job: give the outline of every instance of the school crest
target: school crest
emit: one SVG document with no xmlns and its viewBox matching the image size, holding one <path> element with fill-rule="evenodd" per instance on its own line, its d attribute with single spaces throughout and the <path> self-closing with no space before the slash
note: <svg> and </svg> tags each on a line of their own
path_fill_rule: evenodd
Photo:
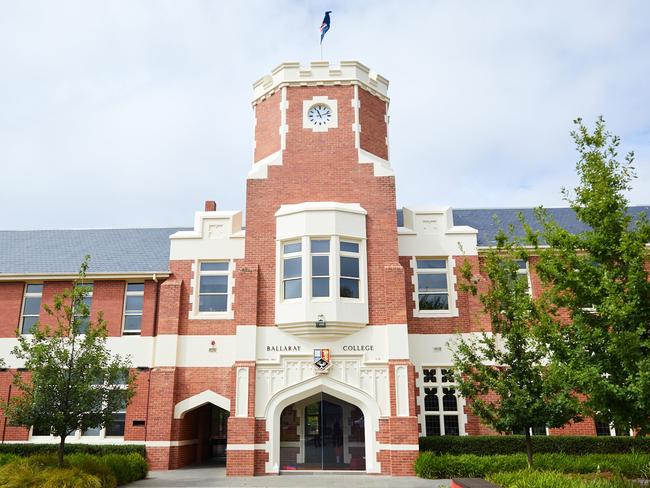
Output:
<svg viewBox="0 0 650 488">
<path fill-rule="evenodd" d="M 328 370 L 331 365 L 330 358 L 330 349 L 314 349 L 314 360 L 313 360 L 316 372 L 320 373 L 324 373 Z"/>
</svg>

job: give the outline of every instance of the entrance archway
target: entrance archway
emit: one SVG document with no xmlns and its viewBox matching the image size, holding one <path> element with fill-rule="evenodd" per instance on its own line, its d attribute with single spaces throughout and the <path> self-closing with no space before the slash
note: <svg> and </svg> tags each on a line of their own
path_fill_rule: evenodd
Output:
<svg viewBox="0 0 650 488">
<path fill-rule="evenodd" d="M 228 399 L 210 390 L 203 392 L 188 398 L 176 404 L 174 410 L 174 418 L 180 420 L 180 430 L 192 436 L 191 443 L 185 446 L 188 451 L 186 457 L 188 463 L 196 463 L 222 465 L 226 464 L 227 431 L 230 403 Z"/>
<path fill-rule="evenodd" d="M 269 433 L 269 459 L 266 466 L 266 473 L 279 473 L 283 468 L 282 460 L 286 468 L 289 464 L 285 462 L 293 459 L 290 450 L 281 450 L 281 417 L 286 407 L 296 404 L 305 406 L 321 401 L 340 406 L 342 411 L 345 406 L 349 415 L 346 422 L 356 415 L 356 421 L 363 424 L 363 442 L 355 446 L 357 450 L 349 451 L 355 441 L 348 439 L 349 443 L 347 452 L 339 450 L 343 465 L 352 465 L 357 469 L 372 473 L 380 473 L 380 465 L 376 459 L 379 446 L 376 437 L 379 427 L 380 410 L 376 400 L 362 390 L 324 375 L 319 375 L 280 391 L 273 395 L 267 404 L 265 416 Z M 336 459 L 336 437 L 340 438 L 340 434 L 334 434 L 337 412 L 337 408 L 324 405 L 325 409 L 320 412 L 319 427 L 324 431 L 329 421 L 329 440 L 331 451 L 322 453 L 329 460 Z M 328 463 L 321 464 L 317 469 L 337 469 Z M 309 440 L 302 430 L 295 433 L 302 433 L 302 442 Z M 304 461 L 304 457 L 295 457 L 296 461 Z M 287 442 L 301 442 L 300 438 Z M 299 448 L 301 444 L 292 444 Z M 280 459 L 283 453 L 286 459 Z M 353 453 L 356 459 L 352 462 Z M 293 454 L 298 454 L 295 448 Z M 329 415 L 330 419 L 324 419 Z M 351 436 L 351 424 L 349 428 Z"/>
<path fill-rule="evenodd" d="M 280 470 L 348 470 L 365 471 L 365 430 L 363 413 L 359 407 L 327 394 L 321 393 L 284 407 L 280 420 Z"/>
</svg>

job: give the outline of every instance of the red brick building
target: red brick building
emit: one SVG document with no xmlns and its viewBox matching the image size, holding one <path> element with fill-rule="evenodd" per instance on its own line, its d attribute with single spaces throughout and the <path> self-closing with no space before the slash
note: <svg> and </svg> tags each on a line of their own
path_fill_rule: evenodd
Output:
<svg viewBox="0 0 650 488">
<path fill-rule="evenodd" d="M 241 211 L 218 211 L 214 202 L 206 202 L 205 210 L 196 213 L 193 228 L 0 232 L 0 352 L 10 367 L 0 373 L 0 396 L 8 399 L 12 372 L 22 366 L 8 353 L 16 342 L 16 329 L 25 334 L 36 320 L 46 320 L 41 306 L 71 284 L 84 254 L 93 255 L 88 277 L 92 281 L 91 314 L 103 311 L 109 326 L 109 346 L 117 352 L 130 354 L 137 372 L 137 395 L 111 425 L 76 433 L 70 442 L 145 444 L 152 469 L 171 469 L 214 458 L 225 459 L 229 475 L 276 474 L 284 470 L 359 470 L 396 475 L 411 474 L 420 435 L 470 435 L 490 432 L 471 415 L 455 390 L 448 342 L 455 333 L 472 334 L 487 326 L 477 299 L 458 290 L 456 273 L 462 249 L 477 268 L 481 249 L 493 244 L 495 212 L 505 225 L 516 220 L 517 210 L 396 209 L 395 179 L 388 155 L 388 81 L 357 62 L 342 62 L 338 67 L 316 61 L 307 67 L 285 62 L 254 84 L 255 148 L 253 165 L 248 172 L 245 229 Z M 0 417 L 2 442 L 56 442 L 48 433 L 11 427 Z M 577 435 L 614 434 L 609 428 L 588 421 L 564 429 Z M 552 210 L 567 227 L 579 228 L 572 213 L 567 209 Z M 533 294 L 540 290 L 536 276 L 529 276 Z M 541 426 L 535 434 L 561 434 Z M 522 273 L 528 273 L 529 263 L 522 263 Z"/>
</svg>

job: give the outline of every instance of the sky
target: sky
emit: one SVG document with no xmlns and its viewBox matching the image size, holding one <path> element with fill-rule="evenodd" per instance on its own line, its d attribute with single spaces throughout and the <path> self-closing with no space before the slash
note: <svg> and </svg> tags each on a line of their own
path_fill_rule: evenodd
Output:
<svg viewBox="0 0 650 488">
<path fill-rule="evenodd" d="M 405 1 L 331 0 L 327 1 L 73 0 L 28 1 L 0 0 L 0 229 L 81 228 L 192 226 L 194 211 L 202 210 L 204 200 L 213 199 L 221 210 L 245 209 L 245 177 L 252 163 L 253 132 L 252 83 L 286 60 L 306 63 L 319 59 L 319 28 L 325 10 L 332 10 L 332 25 L 324 41 L 323 57 L 329 61 L 358 60 L 390 80 L 390 160 L 396 174 L 398 206 L 421 207 L 447 205 L 457 208 L 563 206 L 561 187 L 575 187 L 576 151 L 570 135 L 576 116 L 591 125 L 602 114 L 610 131 L 621 137 L 621 154 L 634 149 L 637 177 L 628 196 L 631 204 L 650 204 L 650 4 L 647 0 L 521 1 Z"/>
</svg>

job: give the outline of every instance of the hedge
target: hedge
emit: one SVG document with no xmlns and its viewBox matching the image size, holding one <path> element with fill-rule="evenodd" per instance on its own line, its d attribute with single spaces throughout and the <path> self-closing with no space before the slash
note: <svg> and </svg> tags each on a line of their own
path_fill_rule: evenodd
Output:
<svg viewBox="0 0 650 488">
<path fill-rule="evenodd" d="M 14 460 L 0 467 L 0 488 L 20 488 L 31 486 L 78 488 L 114 488 L 118 485 L 127 484 L 146 477 L 148 470 L 147 462 L 139 453 L 117 454 L 107 454 L 103 456 L 81 453 L 68 454 L 65 458 L 63 468 L 59 468 L 56 454 L 51 452 L 37 454 L 26 457 L 18 457 L 14 456 Z"/>
<path fill-rule="evenodd" d="M 459 477 L 484 477 L 489 474 L 500 472 L 513 472 L 525 469 L 527 465 L 526 454 L 519 454 L 484 456 L 470 454 L 460 455 L 437 455 L 431 452 L 421 452 L 415 462 L 415 470 L 417 475 L 424 478 L 435 479 Z M 550 453 L 534 455 L 534 468 L 541 470 L 582 474 L 608 472 L 631 478 L 650 478 L 650 453 L 606 454 L 572 455 L 561 453 L 550 454 Z"/>
<path fill-rule="evenodd" d="M 598 454 L 640 452 L 650 453 L 650 437 L 622 437 L 558 436 L 532 436 L 533 449 L 534 453 L 544 453 L 561 452 L 569 454 Z M 436 454 L 475 454 L 479 455 L 512 454 L 525 452 L 525 437 L 521 435 L 504 435 L 502 436 L 441 436 L 421 437 L 419 441 L 420 451 L 430 451 Z"/>
<path fill-rule="evenodd" d="M 65 444 L 65 454 L 80 453 L 84 453 L 97 455 L 114 454 L 123 454 L 136 453 L 146 458 L 146 451 L 144 445 L 107 445 L 77 444 Z M 35 444 L 22 443 L 18 444 L 0 444 L 0 454 L 14 454 L 22 457 L 37 454 L 56 452 L 58 448 L 58 444 Z"/>
<path fill-rule="evenodd" d="M 586 478 L 582 476 L 572 475 L 549 471 L 544 472 L 527 470 L 523 470 L 517 472 L 492 474 L 487 476 L 487 480 L 498 485 L 503 488 L 518 488 L 522 487 L 531 488 L 558 488 L 556 487 L 568 488 L 639 488 L 638 484 L 629 480 L 619 479 L 609 479 L 601 477 L 592 477 Z"/>
</svg>

